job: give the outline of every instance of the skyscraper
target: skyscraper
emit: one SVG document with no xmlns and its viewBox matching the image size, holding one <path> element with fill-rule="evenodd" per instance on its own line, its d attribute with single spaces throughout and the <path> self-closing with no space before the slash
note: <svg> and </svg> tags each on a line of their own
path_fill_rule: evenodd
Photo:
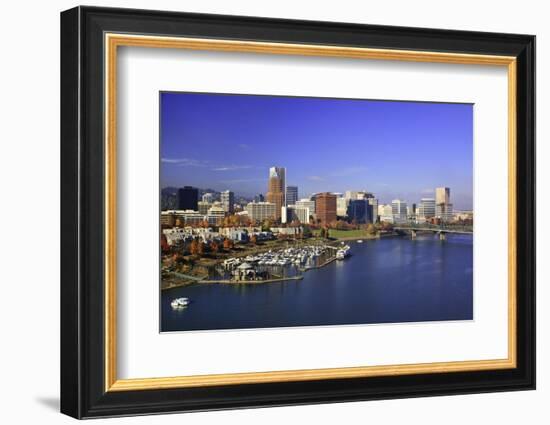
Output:
<svg viewBox="0 0 550 425">
<path fill-rule="evenodd" d="M 269 170 L 268 191 L 266 195 L 266 199 L 268 203 L 273 203 L 275 206 L 275 218 L 280 220 L 281 216 L 281 208 L 286 205 L 285 199 L 286 187 L 286 171 L 284 167 L 271 167 Z"/>
<path fill-rule="evenodd" d="M 295 205 L 296 201 L 298 201 L 298 187 L 296 186 L 287 186 L 286 189 L 286 205 Z"/>
<path fill-rule="evenodd" d="M 190 186 L 185 186 L 182 188 L 178 189 L 177 193 L 177 197 L 176 208 L 179 210 L 191 210 L 198 211 L 198 189 Z"/>
<path fill-rule="evenodd" d="M 436 195 L 435 199 L 436 205 L 443 204 L 449 204 L 450 202 L 450 188 L 444 187 L 439 187 L 435 189 L 435 195 Z"/>
<path fill-rule="evenodd" d="M 221 193 L 221 200 L 222 206 L 225 212 L 231 214 L 234 212 L 234 193 L 231 191 L 227 190 L 222 192 Z"/>
<path fill-rule="evenodd" d="M 450 202 L 450 188 L 444 187 L 436 188 L 436 207 L 435 216 L 445 222 L 452 220 L 453 216 L 453 206 Z"/>
<path fill-rule="evenodd" d="M 320 193 L 315 196 L 315 209 L 317 218 L 320 220 L 322 224 L 327 224 L 332 222 L 336 220 L 337 216 L 336 212 L 337 208 L 337 196 L 331 193 L 325 192 L 324 193 Z"/>
</svg>

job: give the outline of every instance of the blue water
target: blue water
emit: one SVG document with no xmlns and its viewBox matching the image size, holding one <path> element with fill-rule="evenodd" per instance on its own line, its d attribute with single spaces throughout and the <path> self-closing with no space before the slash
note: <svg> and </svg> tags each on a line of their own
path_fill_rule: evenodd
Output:
<svg viewBox="0 0 550 425">
<path fill-rule="evenodd" d="M 419 235 L 417 240 L 400 237 L 366 241 L 362 243 L 350 242 L 352 256 L 343 261 L 336 261 L 322 268 L 305 272 L 303 280 L 252 285 L 214 284 L 199 284 L 163 291 L 161 298 L 161 331 L 176 331 L 328 325 L 458 320 L 471 320 L 473 316 L 473 245 L 471 236 L 454 235 L 441 242 L 436 235 Z M 169 302 L 176 297 L 188 297 L 192 302 L 187 308 L 173 311 Z"/>
</svg>

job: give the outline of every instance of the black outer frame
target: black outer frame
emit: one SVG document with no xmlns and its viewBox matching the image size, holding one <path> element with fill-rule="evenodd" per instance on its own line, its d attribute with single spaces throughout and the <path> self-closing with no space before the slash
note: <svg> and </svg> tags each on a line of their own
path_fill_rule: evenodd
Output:
<svg viewBox="0 0 550 425">
<path fill-rule="evenodd" d="M 535 36 L 364 25 L 125 9 L 78 7 L 61 13 L 61 412 L 76 418 L 83 418 L 252 407 L 304 404 L 535 389 Z M 104 392 L 104 149 L 103 145 L 104 129 L 104 53 L 103 34 L 111 32 L 343 46 L 517 56 L 517 244 L 517 369 L 489 371 L 442 373 L 278 383 L 249 384 L 198 388 L 113 392 Z"/>
</svg>

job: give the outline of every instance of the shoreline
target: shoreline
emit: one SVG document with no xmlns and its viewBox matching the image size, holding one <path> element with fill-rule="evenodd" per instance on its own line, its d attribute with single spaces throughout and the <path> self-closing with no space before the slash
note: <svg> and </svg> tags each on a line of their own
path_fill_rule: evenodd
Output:
<svg viewBox="0 0 550 425">
<path fill-rule="evenodd" d="M 279 282 L 295 280 L 301 280 L 304 278 L 304 274 L 288 277 L 264 279 L 265 280 L 253 280 L 249 281 L 245 280 L 239 281 L 227 279 L 218 280 L 206 279 L 201 280 L 197 279 L 190 280 L 179 283 L 175 283 L 163 288 L 161 285 L 161 292 L 172 289 L 188 286 L 195 284 L 231 284 L 235 285 L 246 284 L 257 284 Z M 319 269 L 328 265 L 339 259 L 335 256 L 319 265 L 306 268 L 298 268 L 303 273 L 305 273 L 310 270 Z"/>
</svg>

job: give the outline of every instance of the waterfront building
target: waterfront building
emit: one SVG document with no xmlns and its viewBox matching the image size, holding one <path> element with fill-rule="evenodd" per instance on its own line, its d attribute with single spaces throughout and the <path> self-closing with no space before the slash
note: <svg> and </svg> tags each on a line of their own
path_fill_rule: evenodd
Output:
<svg viewBox="0 0 550 425">
<path fill-rule="evenodd" d="M 177 190 L 176 209 L 179 210 L 197 210 L 198 202 L 198 189 L 190 186 L 185 186 Z"/>
<path fill-rule="evenodd" d="M 266 199 L 268 203 L 273 203 L 275 206 L 275 218 L 280 220 L 281 216 L 281 208 L 286 205 L 286 201 L 285 197 L 286 193 L 286 169 L 283 167 L 271 167 L 269 170 L 268 191 L 266 195 Z"/>
<path fill-rule="evenodd" d="M 373 223 L 373 211 L 372 206 L 367 199 L 358 199 L 356 200 L 350 200 L 348 205 L 347 214 L 348 220 L 354 223 L 360 224 Z"/>
<path fill-rule="evenodd" d="M 214 204 L 211 207 L 208 211 L 206 216 L 205 217 L 205 218 L 209 225 L 214 225 L 216 226 L 221 225 L 226 214 L 224 209 L 223 206 Z"/>
<path fill-rule="evenodd" d="M 203 201 L 199 201 L 198 204 L 198 209 L 199 213 L 203 215 L 203 216 L 207 215 L 209 209 L 211 208 L 212 204 L 208 202 Z"/>
<path fill-rule="evenodd" d="M 286 204 L 287 206 L 291 205 L 295 205 L 296 201 L 298 201 L 298 186 L 287 186 L 286 189 Z"/>
<path fill-rule="evenodd" d="M 396 223 L 402 223 L 407 221 L 407 203 L 402 200 L 396 199 L 392 201 L 392 209 L 393 221 Z"/>
<path fill-rule="evenodd" d="M 211 193 L 204 193 L 202 196 L 202 201 L 208 203 L 212 203 L 214 199 L 214 195 Z"/>
<path fill-rule="evenodd" d="M 340 217 L 345 217 L 347 216 L 347 212 L 348 206 L 351 200 L 345 197 L 339 197 L 341 198 L 337 198 L 337 216 Z"/>
<path fill-rule="evenodd" d="M 303 198 L 298 201 L 295 204 L 297 207 L 308 208 L 309 210 L 310 215 L 315 215 L 316 211 L 315 210 L 315 201 L 310 199 L 311 198 Z"/>
<path fill-rule="evenodd" d="M 371 196 L 366 198 L 368 202 L 371 207 L 372 217 L 372 222 L 374 223 L 378 222 L 378 199 L 376 198 L 371 194 L 370 193 Z"/>
<path fill-rule="evenodd" d="M 393 217 L 393 212 L 392 205 L 390 204 L 382 204 L 384 205 L 379 205 L 378 210 L 378 214 L 380 218 L 380 221 L 392 223 L 394 222 Z"/>
<path fill-rule="evenodd" d="M 337 216 L 336 211 L 336 197 L 334 194 L 327 192 L 316 194 L 315 199 L 315 208 L 317 219 L 323 224 L 327 224 L 336 221 Z"/>
<path fill-rule="evenodd" d="M 260 221 L 260 222 L 266 219 L 273 219 L 277 218 L 276 209 L 276 204 L 271 202 L 252 202 L 247 204 L 246 209 L 251 220 Z M 281 214 L 280 212 L 282 207 L 279 207 L 279 215 Z"/>
<path fill-rule="evenodd" d="M 225 212 L 230 214 L 234 213 L 234 193 L 231 191 L 227 190 L 222 192 L 221 193 L 221 200 L 222 206 Z"/>
<path fill-rule="evenodd" d="M 425 221 L 431 218 L 435 217 L 436 204 L 434 198 L 422 198 L 419 207 L 418 206 L 417 219 L 419 221 Z"/>
<path fill-rule="evenodd" d="M 286 208 L 287 212 L 287 222 L 299 221 L 301 223 L 309 223 L 310 212 L 308 207 L 303 207 L 295 205 L 290 205 Z"/>
</svg>

